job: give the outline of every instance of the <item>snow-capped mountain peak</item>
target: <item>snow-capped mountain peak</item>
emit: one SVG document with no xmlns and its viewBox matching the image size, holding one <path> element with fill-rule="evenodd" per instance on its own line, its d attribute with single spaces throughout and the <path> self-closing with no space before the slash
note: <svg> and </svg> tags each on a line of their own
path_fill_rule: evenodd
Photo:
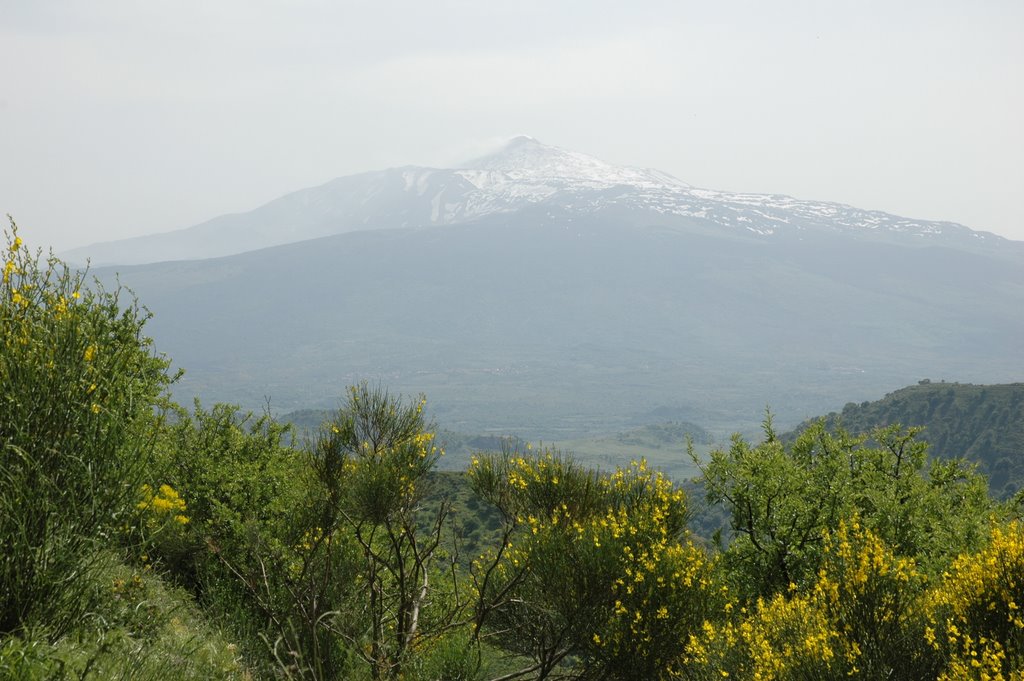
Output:
<svg viewBox="0 0 1024 681">
<path fill-rule="evenodd" d="M 830 202 L 800 200 L 788 196 L 735 193 L 696 188 L 662 171 L 613 165 L 586 154 L 544 144 L 531 136 L 514 137 L 497 151 L 469 162 L 451 172 L 470 183 L 476 189 L 464 195 L 464 204 L 449 206 L 448 219 L 434 219 L 434 223 L 466 220 L 493 213 L 515 211 L 529 204 L 549 202 L 574 212 L 586 214 L 614 207 L 696 220 L 722 228 L 768 236 L 781 231 L 819 230 L 885 233 L 927 237 L 954 233 L 984 240 L 992 236 L 951 223 L 915 220 Z"/>
<path fill-rule="evenodd" d="M 534 138 L 526 136 L 518 136 L 513 138 L 498 151 L 468 162 L 458 169 L 468 179 L 489 184 L 502 179 L 533 184 L 545 184 L 561 188 L 569 186 L 595 188 L 606 188 L 620 185 L 641 188 L 664 186 L 684 187 L 688 185 L 665 173 L 659 171 L 612 165 L 589 155 L 544 144 Z"/>
<path fill-rule="evenodd" d="M 535 224 L 539 207 L 544 215 L 561 215 L 584 222 L 598 215 L 611 215 L 622 226 L 656 224 L 770 238 L 774 235 L 826 232 L 885 238 L 955 239 L 961 244 L 1003 243 L 1002 238 L 952 223 L 916 220 L 831 202 L 799 200 L 789 196 L 726 192 L 693 187 L 661 171 L 614 165 L 582 153 L 544 144 L 532 137 L 515 137 L 495 152 L 453 168 L 402 167 L 341 177 L 316 187 L 293 192 L 246 213 L 222 216 L 185 230 L 85 247 L 65 255 L 73 262 L 133 264 L 168 259 L 190 259 L 220 256 L 347 232 L 400 228 L 419 228 L 472 222 L 490 216 L 530 212 Z"/>
</svg>

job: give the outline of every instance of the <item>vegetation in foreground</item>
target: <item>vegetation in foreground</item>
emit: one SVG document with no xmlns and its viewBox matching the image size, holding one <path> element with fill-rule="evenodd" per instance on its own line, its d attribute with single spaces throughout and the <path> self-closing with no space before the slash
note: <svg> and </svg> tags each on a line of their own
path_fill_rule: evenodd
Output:
<svg viewBox="0 0 1024 681">
<path fill-rule="evenodd" d="M 643 461 L 599 473 L 556 452 L 519 447 L 474 456 L 463 476 L 473 497 L 434 471 L 441 454 L 422 405 L 360 384 L 306 445 L 298 447 L 285 426 L 225 405 L 184 409 L 164 397 L 172 376 L 143 333 L 147 315 L 124 290 L 104 291 L 55 259 L 25 249 L 13 224 L 4 245 L 0 311 L 0 584 L 0 677 L 19 679 L 107 678 L 338 679 L 1023 679 L 1024 673 L 1024 530 L 1017 506 L 991 500 L 984 479 L 960 460 L 931 460 L 915 432 L 889 426 L 861 439 L 818 423 L 787 444 L 775 434 L 769 417 L 758 445 L 739 438 L 706 459 L 695 457 L 708 498 L 728 512 L 731 540 L 701 541 L 686 530 L 690 511 L 685 491 Z"/>
</svg>

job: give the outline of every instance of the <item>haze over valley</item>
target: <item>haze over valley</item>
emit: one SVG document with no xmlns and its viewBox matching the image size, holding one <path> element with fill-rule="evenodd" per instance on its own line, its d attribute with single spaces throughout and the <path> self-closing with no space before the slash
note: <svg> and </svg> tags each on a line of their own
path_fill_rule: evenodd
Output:
<svg viewBox="0 0 1024 681">
<path fill-rule="evenodd" d="M 439 422 L 453 430 L 563 439 L 633 427 L 660 419 L 692 421 L 720 435 L 755 428 L 767 405 L 788 425 L 852 401 L 871 399 L 923 378 L 978 383 L 1019 381 L 1024 373 L 1019 350 L 1024 327 L 1024 244 L 952 223 L 918 220 L 828 202 L 700 189 L 660 171 L 617 166 L 527 137 L 516 137 L 495 152 L 449 169 L 408 166 L 344 177 L 270 201 L 246 213 L 218 217 L 184 230 L 88 247 L 66 254 L 72 260 L 92 259 L 101 278 L 129 285 L 155 314 L 150 326 L 160 349 L 187 371 L 175 394 L 259 408 L 268 401 L 276 412 L 335 406 L 342 386 L 366 379 L 402 393 L 425 393 Z"/>
</svg>

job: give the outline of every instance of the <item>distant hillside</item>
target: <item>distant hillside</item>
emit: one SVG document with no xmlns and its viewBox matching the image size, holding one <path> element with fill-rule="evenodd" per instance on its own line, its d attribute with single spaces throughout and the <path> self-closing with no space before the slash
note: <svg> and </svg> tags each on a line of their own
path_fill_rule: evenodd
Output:
<svg viewBox="0 0 1024 681">
<path fill-rule="evenodd" d="M 977 385 L 953 383 L 935 383 L 925 380 L 918 384 L 898 390 L 875 402 L 848 403 L 840 413 L 834 412 L 825 416 L 828 426 L 840 425 L 854 433 L 864 433 L 875 427 L 898 423 L 908 426 L 924 426 L 923 438 L 932 445 L 931 455 L 942 458 L 962 457 L 978 463 L 980 470 L 989 476 L 991 492 L 996 496 L 1009 497 L 1024 486 L 1024 383 L 993 385 Z"/>
</svg>

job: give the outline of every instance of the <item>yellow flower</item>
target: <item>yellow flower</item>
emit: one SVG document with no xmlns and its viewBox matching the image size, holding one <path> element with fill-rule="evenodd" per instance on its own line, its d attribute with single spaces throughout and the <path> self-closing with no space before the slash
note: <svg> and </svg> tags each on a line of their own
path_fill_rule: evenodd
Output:
<svg viewBox="0 0 1024 681">
<path fill-rule="evenodd" d="M 85 349 L 84 356 L 84 361 L 90 362 L 94 359 L 97 349 L 95 344 L 91 344 Z"/>
</svg>

